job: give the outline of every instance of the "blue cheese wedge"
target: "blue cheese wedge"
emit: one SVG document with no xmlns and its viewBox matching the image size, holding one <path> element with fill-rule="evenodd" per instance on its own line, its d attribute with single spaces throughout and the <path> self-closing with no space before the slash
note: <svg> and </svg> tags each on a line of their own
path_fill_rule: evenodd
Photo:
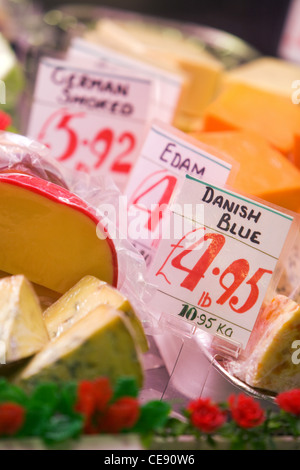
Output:
<svg viewBox="0 0 300 470">
<path fill-rule="evenodd" d="M 292 360 L 295 352 L 294 345 L 298 346 L 300 326 L 300 305 L 288 297 L 281 295 L 276 295 L 273 300 L 262 308 L 246 349 L 239 360 L 228 365 L 231 372 L 252 387 L 263 389 L 273 392 L 278 393 L 294 388 L 300 388 L 300 370 L 298 361 Z"/>
<path fill-rule="evenodd" d="M 31 284 L 23 275 L 3 277 L 0 281 L 0 341 L 5 350 L 5 363 L 8 364 L 31 356 L 43 348 L 43 346 L 49 342 L 49 337 L 48 332 L 43 320 L 42 310 L 39 301 Z"/>
<path fill-rule="evenodd" d="M 106 305 L 123 311 L 130 322 L 134 332 L 136 340 L 140 347 L 142 352 L 148 351 L 148 342 L 141 322 L 127 298 L 120 292 L 108 284 L 90 275 L 83 278 L 44 312 L 44 320 L 48 330 L 50 338 L 53 339 L 59 336 L 76 322 L 100 305 Z"/>
<path fill-rule="evenodd" d="M 26 365 L 24 369 L 15 376 L 14 382 L 25 389 L 29 391 L 42 382 L 50 382 L 61 383 L 67 381 L 92 380 L 100 376 L 107 376 L 113 384 L 121 377 L 130 376 L 135 378 L 140 387 L 143 383 L 143 369 L 139 349 L 136 344 L 130 323 L 124 313 L 110 307 L 103 305 L 96 308 L 69 328 L 58 337 L 50 342 Z"/>
</svg>

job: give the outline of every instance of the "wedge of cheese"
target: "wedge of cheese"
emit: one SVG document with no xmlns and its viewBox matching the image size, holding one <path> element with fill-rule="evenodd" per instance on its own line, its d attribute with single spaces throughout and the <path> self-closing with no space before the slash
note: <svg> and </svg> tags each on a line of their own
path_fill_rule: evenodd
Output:
<svg viewBox="0 0 300 470">
<path fill-rule="evenodd" d="M 208 145 L 223 154 L 228 155 L 239 163 L 239 167 L 236 176 L 231 185 L 238 190 L 257 197 L 277 205 L 296 212 L 300 212 L 300 171 L 287 159 L 279 152 L 270 145 L 264 138 L 253 132 L 243 130 L 241 131 L 205 132 L 198 132 L 191 134 L 200 141 Z"/>
<path fill-rule="evenodd" d="M 254 88 L 266 91 L 275 95 L 285 97 L 290 100 L 293 90 L 292 86 L 295 81 L 300 79 L 300 68 L 299 64 L 292 63 L 279 58 L 271 57 L 261 57 L 232 69 L 223 74 L 222 89 L 230 86 L 233 84 L 244 84 L 249 85 Z"/>
<path fill-rule="evenodd" d="M 111 284 L 116 286 L 118 273 L 116 252 L 113 242 L 104 231 L 98 218 L 85 202 L 64 188 L 31 175 L 7 173 L 0 174 L 0 270 L 12 274 L 24 274 L 30 281 L 53 291 L 63 294 L 84 276 L 89 274 L 94 275 Z"/>
<path fill-rule="evenodd" d="M 42 310 L 40 306 L 39 301 L 29 281 L 23 275 L 17 275 L 0 279 L 0 338 L 1 344 L 5 346 L 5 363 L 9 364 L 31 356 L 41 350 L 49 341 L 49 337 L 47 329 L 43 320 Z"/>
<path fill-rule="evenodd" d="M 93 276 L 86 276 L 74 286 L 44 312 L 44 320 L 51 339 L 55 338 L 59 336 L 91 311 L 100 305 L 106 305 L 117 309 L 123 311 L 130 322 L 134 332 L 136 340 L 143 352 L 148 351 L 148 343 L 141 322 L 136 314 L 127 298 L 122 295 L 118 290 Z"/>
<path fill-rule="evenodd" d="M 188 126 L 192 130 L 194 126 L 193 121 L 197 122 L 206 107 L 218 93 L 224 68 L 222 63 L 204 49 L 202 45 L 175 28 L 160 27 L 153 22 L 133 20 L 114 20 L 107 18 L 99 20 L 94 31 L 89 31 L 86 35 L 87 40 L 107 44 L 123 52 L 140 58 L 167 70 L 178 70 L 186 80 L 177 107 L 174 124 L 180 126 Z"/>
<path fill-rule="evenodd" d="M 103 305 L 98 307 L 76 323 L 56 339 L 50 342 L 38 353 L 34 357 L 15 378 L 14 382 L 26 389 L 30 390 L 41 382 L 50 382 L 60 383 L 66 381 L 92 380 L 100 376 L 105 376 L 109 378 L 113 385 L 120 377 L 131 376 L 135 378 L 140 387 L 143 382 L 143 371 L 139 349 L 135 342 L 130 323 L 124 313 Z"/>
<path fill-rule="evenodd" d="M 299 341 L 300 321 L 300 306 L 292 300 L 282 295 L 277 295 L 270 304 L 263 307 L 251 336 L 244 354 L 245 358 L 240 360 L 237 364 L 232 364 L 232 371 L 248 384 L 256 388 L 264 389 L 272 392 L 279 393 L 291 389 L 300 387 L 300 371 L 298 360 L 293 360 L 293 355 L 295 351 L 294 341 Z"/>
<path fill-rule="evenodd" d="M 250 130 L 255 132 L 266 139 L 273 147 L 292 160 L 298 159 L 293 154 L 295 150 L 294 145 L 295 134 L 300 130 L 300 107 L 293 104 L 292 100 L 282 96 L 277 96 L 267 91 L 260 90 L 244 84 L 234 84 L 219 95 L 220 96 L 208 106 L 205 112 L 203 122 L 203 131 L 246 130 Z"/>
</svg>

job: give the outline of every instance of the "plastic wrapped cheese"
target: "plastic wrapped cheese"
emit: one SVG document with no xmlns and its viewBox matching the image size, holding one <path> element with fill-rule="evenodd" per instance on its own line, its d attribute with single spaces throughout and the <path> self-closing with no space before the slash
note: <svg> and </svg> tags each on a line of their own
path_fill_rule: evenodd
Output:
<svg viewBox="0 0 300 470">
<path fill-rule="evenodd" d="M 285 96 L 277 96 L 269 91 L 257 89 L 245 84 L 236 83 L 231 86 L 220 94 L 206 109 L 204 114 L 203 129 L 205 131 L 244 130 L 250 130 L 265 138 L 270 144 L 293 162 L 298 162 L 299 159 L 296 153 L 295 140 L 295 136 L 300 127 L 300 108 Z"/>
<path fill-rule="evenodd" d="M 287 390 L 300 387 L 300 368 L 297 360 L 293 360 L 295 346 L 299 340 L 300 322 L 300 305 L 288 297 L 281 295 L 276 295 L 270 303 L 263 305 L 255 326 L 246 349 L 237 361 L 230 361 L 227 366 L 230 373 L 237 377 L 249 385 L 253 387 L 266 390 L 277 393 Z"/>
<path fill-rule="evenodd" d="M 43 319 L 42 310 L 37 296 L 32 286 L 26 278 L 22 275 L 4 277 L 0 281 L 0 342 L 5 345 L 5 364 L 9 364 L 31 356 L 39 351 L 43 346 L 49 342 L 49 337 L 47 329 Z"/>
<path fill-rule="evenodd" d="M 102 376 L 108 377 L 113 384 L 121 377 L 130 376 L 135 378 L 140 387 L 143 383 L 143 369 L 139 349 L 135 342 L 130 323 L 124 313 L 105 305 L 100 305 L 57 338 L 47 344 L 25 367 L 15 378 L 15 382 L 29 391 L 40 383 L 51 381 L 58 383 L 76 380 L 92 380 Z"/>
</svg>

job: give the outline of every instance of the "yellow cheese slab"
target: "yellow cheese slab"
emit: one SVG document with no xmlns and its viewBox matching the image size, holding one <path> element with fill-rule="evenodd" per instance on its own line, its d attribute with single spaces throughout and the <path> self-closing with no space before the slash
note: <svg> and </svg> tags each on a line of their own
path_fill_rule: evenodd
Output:
<svg viewBox="0 0 300 470">
<path fill-rule="evenodd" d="M 188 122 L 191 129 L 194 119 L 198 121 L 204 110 L 216 95 L 219 90 L 224 67 L 222 63 L 205 50 L 201 45 L 175 29 L 157 26 L 152 22 L 117 20 L 104 18 L 98 21 L 95 29 L 86 33 L 86 39 L 91 41 L 109 45 L 120 51 L 149 62 L 163 69 L 175 71 L 184 77 L 185 83 L 177 107 L 174 123 L 177 127 L 184 125 Z"/>
<path fill-rule="evenodd" d="M 0 176 L 0 270 L 12 274 L 24 274 L 31 282 L 45 287 L 53 291 L 63 294 L 84 276 L 89 274 L 94 275 L 114 286 L 117 282 L 117 255 L 112 241 L 108 236 L 101 240 L 97 235 L 96 229 L 101 230 L 100 222 L 89 207 L 80 199 L 66 189 L 33 176 L 22 174 L 7 173 Z"/>
<path fill-rule="evenodd" d="M 93 276 L 86 276 L 74 286 L 44 312 L 44 320 L 51 338 L 55 338 L 59 336 L 79 320 L 100 305 L 106 305 L 115 308 L 124 312 L 130 322 L 136 337 L 136 341 L 140 345 L 142 352 L 148 351 L 148 344 L 141 322 L 136 314 L 127 298 L 122 295 L 118 290 Z"/>
<path fill-rule="evenodd" d="M 14 379 L 15 383 L 28 390 L 43 382 L 49 382 L 61 383 L 67 381 L 91 380 L 104 375 L 109 378 L 113 384 L 121 377 L 130 376 L 135 378 L 140 387 L 143 383 L 143 370 L 138 349 L 131 331 L 131 326 L 124 313 L 103 305 L 97 308 L 77 322 L 73 326 L 43 348 Z"/>
<path fill-rule="evenodd" d="M 154 58 L 160 58 L 166 61 L 172 59 L 185 74 L 188 78 L 189 86 L 182 94 L 178 106 L 179 112 L 184 114 L 200 116 L 205 108 L 215 96 L 220 86 L 220 82 L 223 70 L 223 65 L 202 47 L 197 43 L 186 37 L 178 31 L 174 31 L 161 28 L 137 22 L 119 22 L 120 27 L 124 29 L 145 47 L 147 56 Z"/>
<path fill-rule="evenodd" d="M 42 310 L 40 306 L 39 301 L 31 285 L 25 277 L 21 275 L 17 275 L 0 279 L 0 342 L 5 345 L 5 362 L 8 364 L 31 356 L 43 348 L 43 346 L 49 342 L 49 337 L 47 329 L 43 320 Z"/>
<path fill-rule="evenodd" d="M 230 70 L 223 74 L 222 89 L 230 86 L 233 84 L 246 84 L 257 89 L 264 90 L 277 96 L 282 96 L 291 100 L 293 91 L 292 85 L 296 80 L 300 80 L 300 68 L 299 64 L 292 63 L 279 58 L 271 57 L 261 57 Z"/>
</svg>

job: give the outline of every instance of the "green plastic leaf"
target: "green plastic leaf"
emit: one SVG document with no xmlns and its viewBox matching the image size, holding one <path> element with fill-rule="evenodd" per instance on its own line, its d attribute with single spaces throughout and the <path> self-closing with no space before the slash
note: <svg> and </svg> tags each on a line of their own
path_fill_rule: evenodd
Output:
<svg viewBox="0 0 300 470">
<path fill-rule="evenodd" d="M 48 424 L 48 422 L 51 416 L 51 413 L 48 407 L 43 408 L 40 406 L 36 406 L 32 404 L 27 408 L 26 413 L 25 422 L 20 433 L 21 436 L 26 437 L 38 437 L 42 436 Z"/>
<path fill-rule="evenodd" d="M 52 410 L 56 409 L 59 398 L 59 390 L 57 384 L 53 383 L 45 383 L 38 385 L 32 394 L 30 398 L 30 402 L 35 404 L 37 406 L 47 407 Z"/>
<path fill-rule="evenodd" d="M 78 387 L 76 383 L 66 383 L 61 387 L 58 405 L 57 406 L 57 411 L 58 411 L 63 414 L 69 415 L 73 415 L 74 414 L 74 410 L 77 399 L 77 393 Z"/>
<path fill-rule="evenodd" d="M 169 416 L 171 410 L 171 406 L 167 403 L 162 401 L 154 400 L 141 406 L 141 412 L 140 417 L 138 421 L 132 430 L 134 432 L 147 433 L 151 431 L 155 431 L 165 426 Z"/>
<path fill-rule="evenodd" d="M 0 378 L 0 403 L 9 402 L 17 403 L 18 404 L 23 406 L 27 406 L 26 405 L 28 401 L 28 398 L 25 392 L 17 386 L 10 383 L 5 379 L 4 378 Z"/>
<path fill-rule="evenodd" d="M 129 396 L 135 398 L 137 398 L 139 393 L 139 389 L 136 382 L 135 378 L 129 377 L 121 377 L 117 382 L 114 388 L 114 392 L 112 401 L 114 401 L 120 398 L 125 396 Z"/>
<path fill-rule="evenodd" d="M 48 423 L 48 424 L 44 431 L 42 438 L 46 444 L 54 444 L 65 441 L 69 439 L 78 437 L 81 434 L 83 425 L 83 418 L 79 414 L 75 415 L 75 413 L 73 416 L 57 415 L 52 416 Z"/>
</svg>

